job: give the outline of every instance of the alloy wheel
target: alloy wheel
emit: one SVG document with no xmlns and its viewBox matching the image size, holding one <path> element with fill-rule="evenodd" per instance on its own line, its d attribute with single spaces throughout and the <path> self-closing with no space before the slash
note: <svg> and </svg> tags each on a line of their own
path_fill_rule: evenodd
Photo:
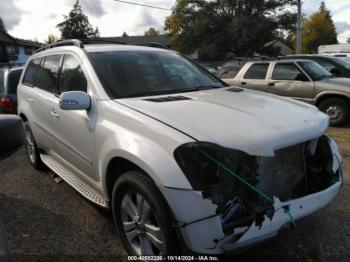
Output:
<svg viewBox="0 0 350 262">
<path fill-rule="evenodd" d="M 34 163 L 35 161 L 35 144 L 31 133 L 29 129 L 26 126 L 25 130 L 26 134 L 26 149 L 31 162 Z"/>
<path fill-rule="evenodd" d="M 335 105 L 330 105 L 326 110 L 326 112 L 330 117 L 333 120 L 337 120 L 341 118 L 342 114 L 342 109 Z"/>
<path fill-rule="evenodd" d="M 127 192 L 124 196 L 121 207 L 121 218 L 124 232 L 130 245 L 137 255 L 159 255 L 164 254 L 165 247 L 163 234 L 152 209 L 147 200 L 140 194 L 136 192 Z"/>
</svg>

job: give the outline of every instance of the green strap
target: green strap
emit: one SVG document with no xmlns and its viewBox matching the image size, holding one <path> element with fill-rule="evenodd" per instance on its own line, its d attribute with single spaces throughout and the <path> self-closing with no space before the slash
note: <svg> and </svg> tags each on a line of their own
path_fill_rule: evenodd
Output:
<svg viewBox="0 0 350 262">
<path fill-rule="evenodd" d="M 237 175 L 237 174 L 217 160 L 204 151 L 200 149 L 198 149 L 202 154 L 215 163 L 224 170 L 228 173 L 233 176 L 249 188 L 257 193 L 271 203 L 274 204 L 274 199 L 269 196 L 262 191 L 257 188 L 241 177 Z M 283 207 L 284 210 L 288 215 L 293 226 L 295 227 L 296 225 L 295 220 L 290 212 L 287 207 Z"/>
</svg>

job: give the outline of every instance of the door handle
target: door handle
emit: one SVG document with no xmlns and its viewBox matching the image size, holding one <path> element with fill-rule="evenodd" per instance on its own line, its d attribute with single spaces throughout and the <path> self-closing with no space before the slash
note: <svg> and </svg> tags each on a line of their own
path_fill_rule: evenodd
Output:
<svg viewBox="0 0 350 262">
<path fill-rule="evenodd" d="M 50 114 L 53 118 L 59 119 L 59 115 L 56 111 L 55 109 L 51 109 Z"/>
<path fill-rule="evenodd" d="M 274 86 L 276 84 L 272 82 L 267 84 L 270 86 Z"/>
<path fill-rule="evenodd" d="M 248 83 L 244 82 L 239 83 L 242 85 L 246 85 Z"/>
<path fill-rule="evenodd" d="M 32 103 L 34 100 L 32 96 L 29 96 L 27 99 L 28 101 Z"/>
</svg>

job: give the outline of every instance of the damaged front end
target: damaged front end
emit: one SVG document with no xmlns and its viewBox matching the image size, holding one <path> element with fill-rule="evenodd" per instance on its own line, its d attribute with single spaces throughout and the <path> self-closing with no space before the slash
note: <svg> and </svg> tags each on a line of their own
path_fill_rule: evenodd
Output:
<svg viewBox="0 0 350 262">
<path fill-rule="evenodd" d="M 194 198 L 203 199 L 202 207 L 193 207 L 192 212 L 201 213 L 203 217 L 193 216 L 194 220 L 190 221 L 189 216 L 177 215 L 183 223 L 182 233 L 186 235 L 185 238 L 194 238 L 188 234 L 197 234 L 201 231 L 200 224 L 205 227 L 211 227 L 202 230 L 217 230 L 213 226 L 221 225 L 220 233 L 207 234 L 201 233 L 203 238 L 207 235 L 213 239 L 208 240 L 198 239 L 198 243 L 194 244 L 192 239 L 187 239 L 187 244 L 196 246 L 193 251 L 211 253 L 220 253 L 241 247 L 275 235 L 283 225 L 308 214 L 324 206 L 331 200 L 326 196 L 320 197 L 327 202 L 313 203 L 312 195 L 316 197 L 318 192 L 325 192 L 337 183 L 341 184 L 342 178 L 341 158 L 336 145 L 330 138 L 323 136 L 322 137 L 275 151 L 275 156 L 271 157 L 252 156 L 240 151 L 224 148 L 211 143 L 200 142 L 185 144 L 175 150 L 174 156 L 180 167 L 197 194 Z M 183 193 L 188 196 L 186 206 L 191 205 L 190 192 Z M 206 215 L 204 209 L 210 210 Z M 171 193 L 167 192 L 166 194 L 170 198 Z M 332 196 L 337 193 L 333 190 Z"/>
</svg>

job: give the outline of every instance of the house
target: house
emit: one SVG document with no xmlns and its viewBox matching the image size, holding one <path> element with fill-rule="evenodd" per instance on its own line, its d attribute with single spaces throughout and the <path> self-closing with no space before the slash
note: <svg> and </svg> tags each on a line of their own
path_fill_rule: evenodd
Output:
<svg viewBox="0 0 350 262">
<path fill-rule="evenodd" d="M 264 44 L 264 45 L 261 51 L 262 55 L 263 54 L 274 56 L 284 56 L 293 54 L 293 48 L 287 45 L 287 44 L 280 40 L 274 40 Z"/>
<path fill-rule="evenodd" d="M 17 66 L 23 65 L 36 49 L 40 47 L 42 44 L 37 42 L 26 40 L 15 38 L 10 35 L 6 32 L 0 30 L 0 65 L 3 64 Z"/>
</svg>

